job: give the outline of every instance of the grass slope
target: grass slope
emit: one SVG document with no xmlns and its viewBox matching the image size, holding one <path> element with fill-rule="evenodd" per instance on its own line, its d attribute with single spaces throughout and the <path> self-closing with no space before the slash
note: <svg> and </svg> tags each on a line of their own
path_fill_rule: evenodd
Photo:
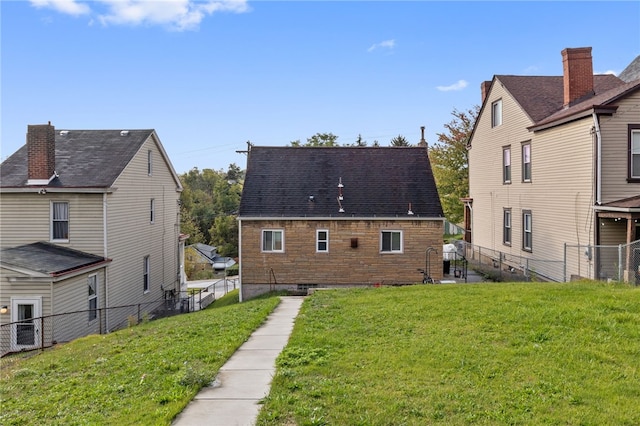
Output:
<svg viewBox="0 0 640 426">
<path fill-rule="evenodd" d="M 258 425 L 413 425 L 436 424 L 527 424 L 640 425 L 640 288 L 582 282 L 562 284 L 536 283 L 421 286 L 317 292 L 304 303 L 288 345 L 278 359 L 278 370 L 258 420 Z"/>
<path fill-rule="evenodd" d="M 238 300 L 237 291 L 212 305 L 222 307 L 150 322 L 106 335 L 92 335 L 58 347 L 28 359 L 17 361 L 2 369 L 0 384 L 0 425 L 132 425 L 167 425 L 186 405 L 203 385 L 209 384 L 221 366 L 263 321 L 280 301 L 275 297 L 255 300 L 231 306 L 223 306 Z"/>
</svg>

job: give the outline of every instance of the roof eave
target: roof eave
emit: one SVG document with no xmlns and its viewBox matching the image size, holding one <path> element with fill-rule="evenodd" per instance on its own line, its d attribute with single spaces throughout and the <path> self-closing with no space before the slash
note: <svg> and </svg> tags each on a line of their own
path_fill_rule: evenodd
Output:
<svg viewBox="0 0 640 426">
<path fill-rule="evenodd" d="M 370 220 L 419 220 L 423 221 L 430 220 L 445 220 L 445 217 L 421 216 L 417 214 L 402 216 L 347 216 L 340 214 L 340 216 L 309 216 L 305 217 L 295 216 L 239 216 L 238 221 L 270 221 L 268 220 L 279 221 L 283 220 L 292 221 L 339 221 Z"/>
<path fill-rule="evenodd" d="M 617 110 L 618 106 L 602 105 L 593 105 L 583 110 L 577 111 L 573 114 L 549 122 L 528 127 L 527 130 L 535 132 L 555 127 L 592 116 L 594 113 L 598 115 L 613 115 Z"/>
</svg>

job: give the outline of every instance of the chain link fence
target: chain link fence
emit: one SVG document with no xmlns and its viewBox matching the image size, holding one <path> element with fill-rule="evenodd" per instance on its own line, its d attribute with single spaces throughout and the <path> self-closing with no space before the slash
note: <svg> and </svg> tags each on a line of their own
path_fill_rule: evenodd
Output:
<svg viewBox="0 0 640 426">
<path fill-rule="evenodd" d="M 0 357 L 17 353 L 25 353 L 36 350 L 48 348 L 59 343 L 66 342 L 92 334 L 103 334 L 137 324 L 145 320 L 150 320 L 185 313 L 197 311 L 205 308 L 215 301 L 215 292 L 207 289 L 198 289 L 187 292 L 183 292 L 161 299 L 143 303 L 65 313 L 26 319 L 21 321 L 0 325 Z M 113 318 L 119 319 L 115 324 Z"/>
<path fill-rule="evenodd" d="M 628 244 L 610 245 L 575 245 L 565 244 L 565 271 L 563 277 L 563 282 L 582 278 L 588 278 L 605 281 L 616 281 L 632 283 L 636 285 L 640 283 L 640 240 Z"/>
</svg>

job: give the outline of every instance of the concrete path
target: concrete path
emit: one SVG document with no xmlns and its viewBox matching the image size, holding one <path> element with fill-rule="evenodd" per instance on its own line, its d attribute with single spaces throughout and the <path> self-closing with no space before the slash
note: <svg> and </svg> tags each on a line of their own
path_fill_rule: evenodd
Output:
<svg viewBox="0 0 640 426">
<path fill-rule="evenodd" d="M 203 425 L 226 426 L 247 426 L 254 425 L 261 406 L 258 402 L 268 395 L 272 378 L 275 371 L 275 360 L 286 345 L 293 328 L 294 322 L 305 297 L 286 296 L 281 298 L 281 302 L 265 321 L 221 368 L 213 384 L 202 389 L 175 420 L 172 425 L 181 426 L 199 426 Z"/>
</svg>

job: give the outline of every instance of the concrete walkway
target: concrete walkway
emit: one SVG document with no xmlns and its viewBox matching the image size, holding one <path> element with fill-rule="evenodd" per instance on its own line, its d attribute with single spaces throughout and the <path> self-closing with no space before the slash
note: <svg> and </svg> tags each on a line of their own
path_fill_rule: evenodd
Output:
<svg viewBox="0 0 640 426">
<path fill-rule="evenodd" d="M 281 302 L 265 321 L 221 368 L 214 382 L 208 387 L 203 388 L 174 421 L 173 426 L 199 426 L 204 425 L 227 426 L 247 426 L 254 425 L 261 406 L 258 402 L 268 395 L 272 378 L 275 371 L 275 360 L 286 345 L 293 328 L 294 322 L 305 297 L 286 296 L 281 298 Z"/>
</svg>

